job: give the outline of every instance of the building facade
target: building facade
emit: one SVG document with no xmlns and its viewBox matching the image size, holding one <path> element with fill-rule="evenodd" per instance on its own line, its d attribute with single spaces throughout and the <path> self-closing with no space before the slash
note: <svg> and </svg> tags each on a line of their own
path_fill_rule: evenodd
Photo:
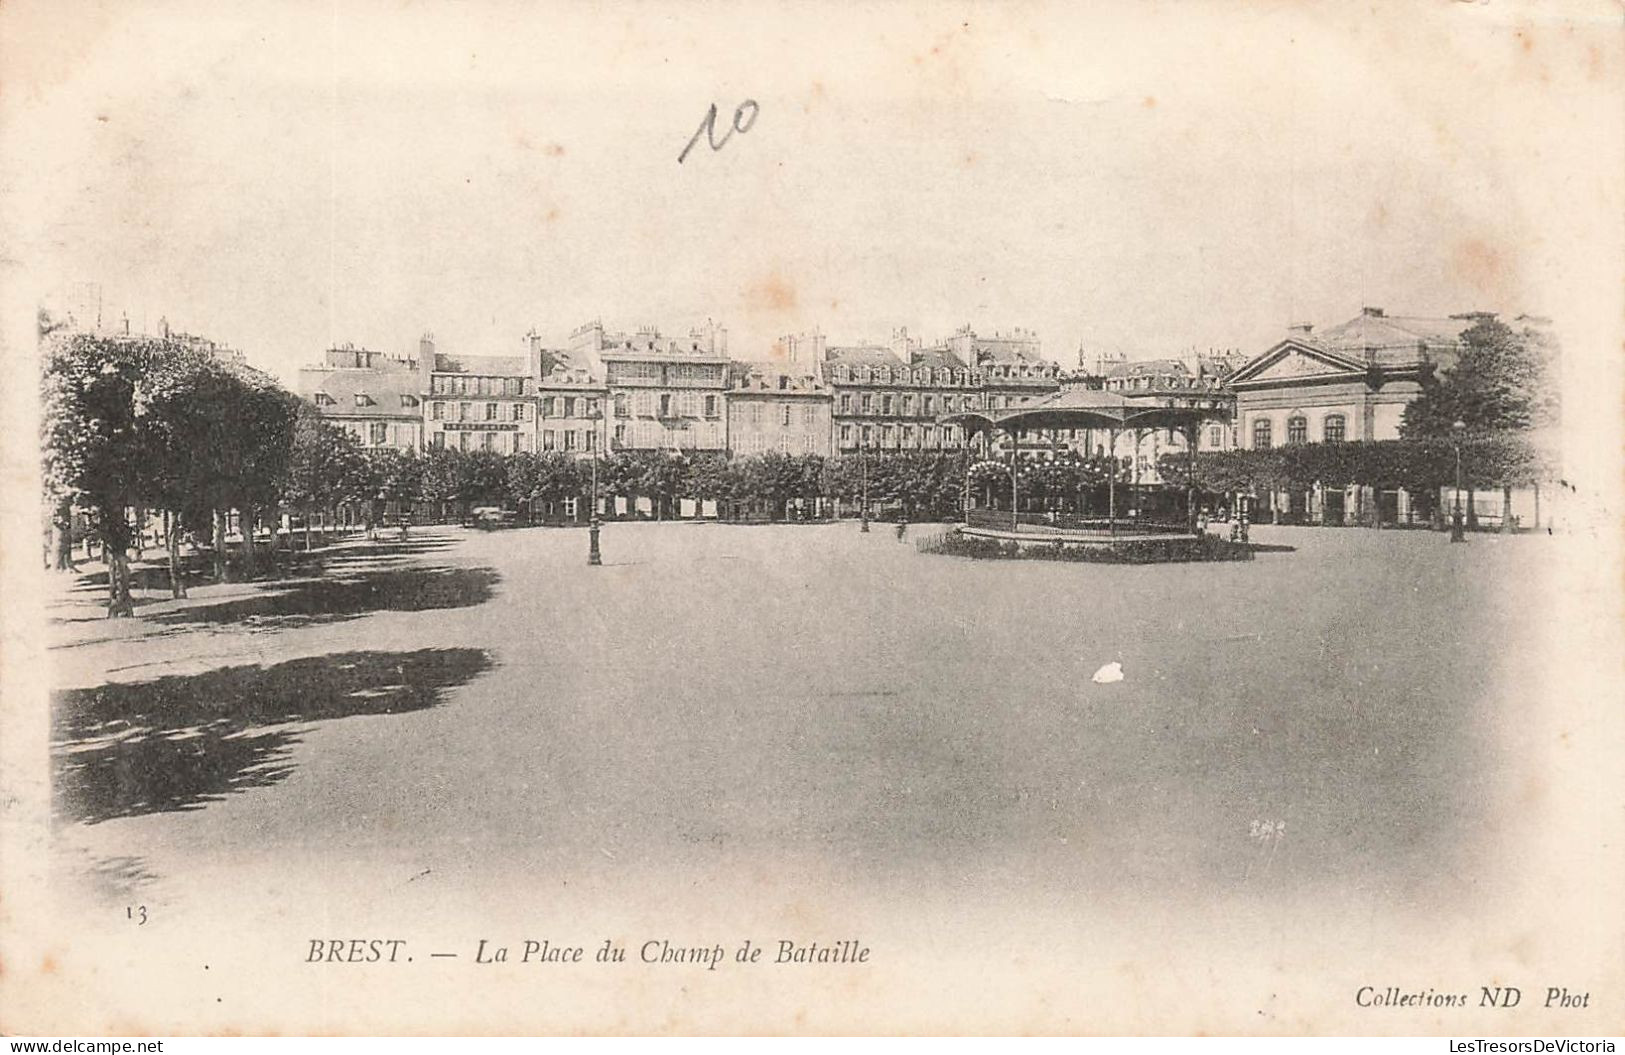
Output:
<svg viewBox="0 0 1625 1055">
<path fill-rule="evenodd" d="M 391 355 L 347 345 L 325 350 L 322 364 L 299 369 L 296 382 L 297 393 L 315 406 L 324 420 L 351 433 L 364 448 L 420 449 L 424 439 L 423 376 L 417 359 Z"/>
<path fill-rule="evenodd" d="M 727 396 L 727 449 L 737 456 L 749 456 L 775 452 L 788 455 L 816 455 L 827 457 L 831 454 L 833 393 L 818 375 L 779 369 L 771 364 L 737 364 Z"/>
<path fill-rule="evenodd" d="M 1237 370 L 1225 383 L 1236 399 L 1235 445 L 1244 449 L 1263 449 L 1304 443 L 1390 440 L 1399 438 L 1404 407 L 1417 397 L 1435 372 L 1454 366 L 1465 330 L 1493 314 L 1474 311 L 1445 317 L 1389 316 L 1380 307 L 1365 307 L 1356 318 L 1318 333 L 1308 323 L 1292 327 L 1287 336 Z M 1322 489 L 1318 485 L 1306 492 L 1286 492 L 1265 496 L 1268 510 L 1277 518 L 1322 523 L 1392 521 L 1408 517 L 1410 497 L 1401 491 L 1373 492 L 1370 488 Z"/>
<path fill-rule="evenodd" d="M 537 450 L 537 387 L 541 368 L 535 350 L 519 355 L 450 355 L 436 351 L 432 334 L 426 334 L 420 343 L 420 360 L 427 373 L 427 392 L 424 419 L 424 445 L 430 449 L 489 450 L 503 455 Z"/>
<path fill-rule="evenodd" d="M 572 334 L 568 352 L 584 364 L 600 364 L 609 402 L 609 450 L 722 451 L 726 446 L 725 396 L 728 386 L 727 330 L 710 323 L 690 331 L 686 338 L 665 338 L 652 326 L 630 333 L 609 333 L 596 321 L 580 327 Z"/>
<path fill-rule="evenodd" d="M 607 424 L 608 389 L 602 376 L 594 373 L 590 366 L 566 352 L 542 349 L 532 338 L 541 374 L 537 390 L 537 450 L 544 453 L 553 451 L 574 456 L 591 456 L 608 449 Z"/>
</svg>

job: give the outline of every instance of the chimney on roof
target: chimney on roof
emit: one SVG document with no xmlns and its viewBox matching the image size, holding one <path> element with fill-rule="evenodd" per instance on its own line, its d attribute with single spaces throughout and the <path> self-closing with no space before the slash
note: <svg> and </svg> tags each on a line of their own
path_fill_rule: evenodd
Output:
<svg viewBox="0 0 1625 1055">
<path fill-rule="evenodd" d="M 1384 316 L 1384 310 L 1380 307 L 1366 306 L 1362 308 L 1362 314 L 1366 317 L 1371 317 L 1380 318 Z"/>
<path fill-rule="evenodd" d="M 1301 322 L 1289 325 L 1288 329 L 1290 333 L 1306 337 L 1310 335 L 1313 328 L 1313 324 L 1308 322 Z"/>
<path fill-rule="evenodd" d="M 425 331 L 420 339 L 419 346 L 419 354 L 422 359 L 432 361 L 435 351 L 435 343 L 433 331 Z"/>
</svg>

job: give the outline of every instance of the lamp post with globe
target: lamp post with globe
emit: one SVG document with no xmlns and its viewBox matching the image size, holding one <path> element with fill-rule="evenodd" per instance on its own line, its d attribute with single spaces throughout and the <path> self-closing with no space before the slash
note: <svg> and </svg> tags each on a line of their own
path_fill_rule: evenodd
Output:
<svg viewBox="0 0 1625 1055">
<path fill-rule="evenodd" d="M 1462 440 L 1466 426 L 1464 421 L 1457 419 L 1452 426 L 1452 435 L 1455 457 L 1455 492 L 1450 541 L 1454 543 L 1465 542 L 1462 502 Z"/>
</svg>

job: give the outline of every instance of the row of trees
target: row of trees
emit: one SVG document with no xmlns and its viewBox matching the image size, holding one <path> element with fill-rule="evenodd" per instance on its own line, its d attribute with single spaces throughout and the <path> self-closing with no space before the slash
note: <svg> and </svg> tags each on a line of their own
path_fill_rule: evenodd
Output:
<svg viewBox="0 0 1625 1055">
<path fill-rule="evenodd" d="M 1196 464 L 1197 489 L 1210 494 L 1256 494 L 1308 490 L 1317 484 L 1330 490 L 1363 485 L 1378 490 L 1404 489 L 1424 503 L 1455 480 L 1458 441 L 1465 489 L 1500 489 L 1509 495 L 1512 488 L 1536 485 L 1553 477 L 1555 467 L 1552 456 L 1525 433 L 1463 435 L 1460 440 L 1419 438 L 1384 441 L 1304 444 L 1260 450 L 1235 450 L 1199 453 Z M 1189 462 L 1183 453 L 1161 457 L 1158 469 L 1165 482 L 1183 488 L 1190 479 Z"/>
<path fill-rule="evenodd" d="M 183 344 L 160 339 L 112 339 L 81 333 L 58 334 L 42 317 L 43 478 L 59 564 L 68 563 L 73 511 L 85 513 L 107 556 L 110 616 L 133 614 L 127 554 L 137 529 L 130 510 L 158 510 L 166 523 L 173 591 L 183 593 L 178 567 L 179 532 L 213 537 L 215 554 L 223 554 L 227 511 L 237 508 L 248 518 L 278 501 L 287 481 L 300 402 L 266 375 Z"/>
</svg>

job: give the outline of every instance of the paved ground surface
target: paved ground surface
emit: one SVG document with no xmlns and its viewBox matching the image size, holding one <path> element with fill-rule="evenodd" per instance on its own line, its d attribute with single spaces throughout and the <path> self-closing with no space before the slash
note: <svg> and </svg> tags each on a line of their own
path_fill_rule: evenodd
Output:
<svg viewBox="0 0 1625 1055">
<path fill-rule="evenodd" d="M 1240 884 L 1265 867 L 1280 879 L 1413 879 L 1416 857 L 1451 851 L 1486 805 L 1473 773 L 1493 767 L 1477 708 L 1516 650 L 1519 603 L 1505 581 L 1507 558 L 1536 539 L 1488 539 L 1453 549 L 1432 533 L 1260 530 L 1259 537 L 1296 548 L 1243 564 L 1116 567 L 968 561 L 920 554 L 882 530 L 864 537 L 850 525 L 787 528 L 673 524 L 608 527 L 605 568 L 585 568 L 581 531 L 422 532 L 406 543 L 350 544 L 331 553 L 324 576 L 276 585 L 204 587 L 183 604 L 155 601 L 133 622 L 102 621 L 93 608 L 61 607 L 57 662 L 58 810 L 90 853 L 136 857 L 163 884 L 186 872 L 193 856 L 336 847 L 391 857 L 408 845 L 428 868 L 446 854 L 475 853 L 529 871 L 703 859 L 721 852 L 797 848 L 883 880 L 953 870 L 1063 868 L 1070 884 Z M 1091 674 L 1114 660 L 1126 671 L 1120 684 L 1092 684 Z"/>
<path fill-rule="evenodd" d="M 886 904 L 913 899 L 948 918 L 985 908 L 1205 904 L 1245 913 L 1321 893 L 1376 906 L 1439 910 L 1495 851 L 1520 807 L 1512 759 L 1518 671 L 1530 668 L 1528 570 L 1546 539 L 1482 537 L 1459 547 L 1430 532 L 1256 528 L 1276 548 L 1250 563 L 1134 566 L 974 561 L 922 554 L 881 528 L 642 524 L 605 527 L 605 567 L 587 568 L 582 530 L 420 531 L 407 543 L 350 544 L 329 552 L 322 577 L 197 589 L 179 604 L 147 592 L 137 620 L 100 620 L 90 586 L 65 595 L 53 611 L 58 870 L 116 905 L 140 899 L 165 919 L 311 930 L 311 913 L 357 930 L 371 905 L 388 904 L 387 918 L 533 919 L 540 904 L 583 913 L 628 889 L 648 912 L 706 891 L 770 890 L 787 912 L 827 923 L 831 897 Z M 1107 662 L 1122 664 L 1122 682 L 1096 685 L 1090 677 Z"/>
</svg>

